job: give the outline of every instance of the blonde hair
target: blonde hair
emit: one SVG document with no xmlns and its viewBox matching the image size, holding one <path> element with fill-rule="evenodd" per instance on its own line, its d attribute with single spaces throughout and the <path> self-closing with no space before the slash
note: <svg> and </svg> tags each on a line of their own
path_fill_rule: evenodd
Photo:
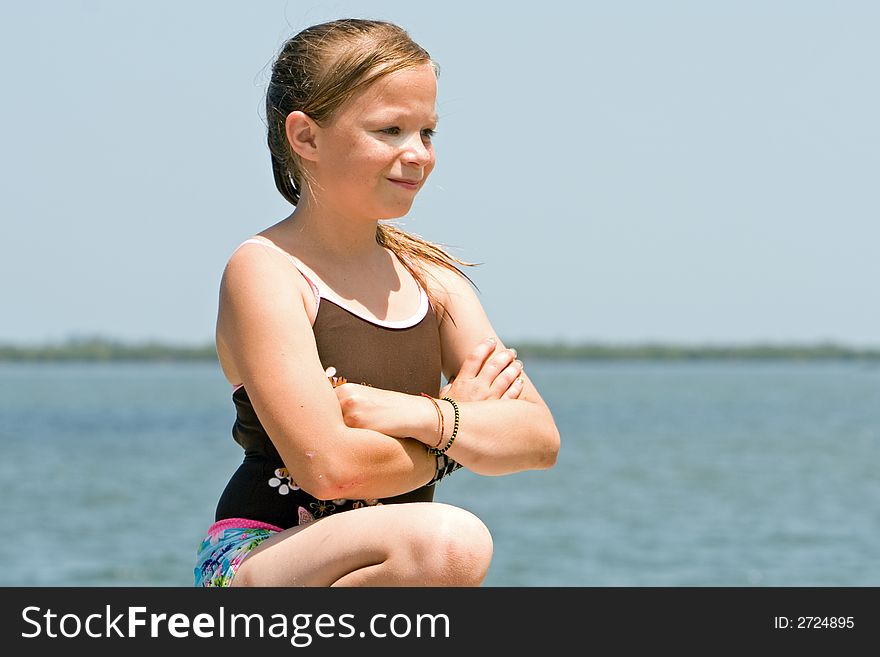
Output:
<svg viewBox="0 0 880 657">
<path fill-rule="evenodd" d="M 308 184 L 307 176 L 296 153 L 291 149 L 287 140 L 285 126 L 286 117 L 293 111 L 301 111 L 319 124 L 331 121 L 335 112 L 357 93 L 383 77 L 400 70 L 430 64 L 438 71 L 428 52 L 412 40 L 404 29 L 389 22 L 361 19 L 340 19 L 306 28 L 284 43 L 272 66 L 271 77 L 266 96 L 267 141 L 271 156 L 273 173 L 277 190 L 294 206 L 299 202 L 303 183 Z M 427 290 L 422 263 L 431 263 L 454 271 L 475 284 L 457 265 L 475 266 L 447 253 L 441 246 L 381 221 L 377 224 L 376 241 L 393 252 L 422 286 Z M 432 294 L 432 303 L 438 305 Z"/>
</svg>

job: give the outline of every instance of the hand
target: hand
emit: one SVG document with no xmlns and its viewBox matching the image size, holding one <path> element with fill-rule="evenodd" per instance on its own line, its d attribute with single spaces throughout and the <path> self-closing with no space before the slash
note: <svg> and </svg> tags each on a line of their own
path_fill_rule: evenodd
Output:
<svg viewBox="0 0 880 657">
<path fill-rule="evenodd" d="M 459 401 L 481 401 L 489 399 L 518 399 L 522 393 L 524 388 L 522 376 L 523 368 L 522 362 L 516 359 L 516 351 L 512 349 L 499 349 L 495 341 L 484 340 L 476 346 L 463 363 L 458 373 L 440 392 L 439 397 L 447 396 Z"/>
<path fill-rule="evenodd" d="M 437 441 L 433 430 L 435 419 L 435 412 L 433 408 L 427 409 L 428 402 L 420 396 L 377 388 L 367 385 L 348 382 L 335 384 L 334 390 L 340 405 L 344 422 L 348 427 L 373 430 L 398 438 L 416 437 L 419 431 L 416 427 L 427 417 L 430 430 L 426 430 L 425 440 Z"/>
<path fill-rule="evenodd" d="M 402 410 L 402 406 L 415 401 L 416 397 L 402 393 L 350 382 L 341 382 L 334 385 L 334 391 L 339 402 L 345 424 L 350 427 L 359 428 L 367 428 L 383 432 L 389 435 L 397 435 L 398 421 Z"/>
</svg>

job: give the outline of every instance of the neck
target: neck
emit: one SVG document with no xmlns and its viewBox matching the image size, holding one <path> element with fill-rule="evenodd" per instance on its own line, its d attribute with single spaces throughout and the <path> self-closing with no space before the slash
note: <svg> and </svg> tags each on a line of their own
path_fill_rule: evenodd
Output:
<svg viewBox="0 0 880 657">
<path fill-rule="evenodd" d="M 356 262 L 365 263 L 384 253 L 384 249 L 375 241 L 378 221 L 365 218 L 354 218 L 342 214 L 324 206 L 319 207 L 307 198 L 303 198 L 292 215 L 282 223 L 287 225 L 291 241 L 299 248 L 319 254 L 326 260 L 349 263 Z"/>
</svg>

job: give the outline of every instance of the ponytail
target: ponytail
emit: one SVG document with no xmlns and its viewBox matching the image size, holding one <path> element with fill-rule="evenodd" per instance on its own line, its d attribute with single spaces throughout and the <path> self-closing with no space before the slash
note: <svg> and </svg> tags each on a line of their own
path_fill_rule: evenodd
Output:
<svg viewBox="0 0 880 657">
<path fill-rule="evenodd" d="M 272 150 L 271 157 L 272 171 L 276 187 L 283 197 L 295 207 L 300 199 L 300 192 L 297 184 L 291 177 L 287 168 L 279 159 Z"/>
</svg>

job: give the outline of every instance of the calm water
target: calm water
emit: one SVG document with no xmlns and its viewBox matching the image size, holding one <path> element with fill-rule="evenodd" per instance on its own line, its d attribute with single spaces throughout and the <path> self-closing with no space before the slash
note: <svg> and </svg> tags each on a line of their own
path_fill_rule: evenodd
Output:
<svg viewBox="0 0 880 657">
<path fill-rule="evenodd" d="M 555 415 L 563 440 L 558 464 L 552 470 L 489 478 L 459 471 L 441 484 L 436 498 L 465 507 L 481 517 L 493 533 L 496 551 L 487 586 L 880 586 L 880 366 L 848 363 L 558 363 L 533 361 L 525 364 Z M 228 387 L 214 364 L 0 364 L 0 484 L 3 527 L 11 531 L 0 544 L 0 585 L 124 586 L 137 585 L 190 586 L 196 546 L 210 522 L 218 495 L 242 454 L 229 433 L 234 414 Z"/>
</svg>

